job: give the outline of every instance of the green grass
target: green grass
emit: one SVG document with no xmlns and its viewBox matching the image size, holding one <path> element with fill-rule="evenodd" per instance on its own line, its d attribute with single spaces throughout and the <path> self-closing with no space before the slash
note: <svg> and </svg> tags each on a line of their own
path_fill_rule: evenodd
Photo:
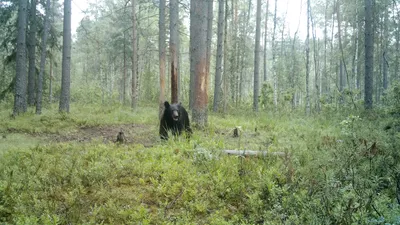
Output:
<svg viewBox="0 0 400 225">
<path fill-rule="evenodd" d="M 400 136 L 396 133 L 384 132 L 382 128 L 385 121 L 376 116 L 373 120 L 360 114 L 360 118 L 332 114 L 328 119 L 324 115 L 307 118 L 300 115 L 284 113 L 248 112 L 222 115 L 210 113 L 208 129 L 195 131 L 190 141 L 182 137 L 163 142 L 159 141 L 157 135 L 157 107 L 144 106 L 134 112 L 127 107 L 115 106 L 103 107 L 92 105 L 72 105 L 70 114 L 58 114 L 54 108 L 44 110 L 43 115 L 36 115 L 30 112 L 11 120 L 8 110 L 0 111 L 0 133 L 7 136 L 0 141 L 0 223 L 11 224 L 265 224 L 379 224 L 400 222 L 400 211 L 396 201 L 396 177 L 400 170 L 398 149 Z M 126 134 L 136 134 L 138 138 L 128 144 L 118 145 L 95 138 L 91 141 L 50 141 L 54 134 L 73 135 L 83 127 L 112 127 L 121 124 L 136 124 Z M 223 149 L 237 149 L 279 151 L 287 153 L 286 157 L 253 157 L 229 156 L 222 153 Z M 240 126 L 240 138 L 232 138 L 233 128 Z M 143 139 L 148 145 L 142 145 Z"/>
<path fill-rule="evenodd" d="M 7 151 L 13 151 L 21 149 L 29 149 L 41 144 L 45 143 L 46 142 L 42 139 L 38 137 L 33 137 L 29 135 L 18 133 L 12 133 L 7 135 L 5 134 L 1 135 L 0 138 L 0 155 L 2 155 Z"/>
</svg>

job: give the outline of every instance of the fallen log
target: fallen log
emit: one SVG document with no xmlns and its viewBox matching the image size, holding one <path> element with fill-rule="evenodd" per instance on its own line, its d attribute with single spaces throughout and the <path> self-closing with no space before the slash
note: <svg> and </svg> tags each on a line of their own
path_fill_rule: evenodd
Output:
<svg viewBox="0 0 400 225">
<path fill-rule="evenodd" d="M 284 152 L 270 152 L 266 151 L 248 150 L 222 150 L 222 152 L 227 154 L 230 155 L 234 155 L 251 156 L 265 156 L 269 155 L 278 156 L 284 156 L 287 154 Z"/>
</svg>

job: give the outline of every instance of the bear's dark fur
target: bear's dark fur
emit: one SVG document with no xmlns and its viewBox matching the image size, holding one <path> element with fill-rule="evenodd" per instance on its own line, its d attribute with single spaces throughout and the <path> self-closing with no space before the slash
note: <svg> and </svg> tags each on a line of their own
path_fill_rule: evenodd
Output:
<svg viewBox="0 0 400 225">
<path fill-rule="evenodd" d="M 186 133 L 186 137 L 190 137 L 192 131 L 190 127 L 190 123 L 187 111 L 185 109 L 182 105 L 181 103 L 175 104 L 171 104 L 170 105 L 168 101 L 165 101 L 164 104 L 165 109 L 161 118 L 160 125 L 160 131 L 159 129 L 160 138 L 164 140 L 168 140 L 168 131 L 171 130 L 174 136 L 181 135 L 183 129 Z"/>
</svg>

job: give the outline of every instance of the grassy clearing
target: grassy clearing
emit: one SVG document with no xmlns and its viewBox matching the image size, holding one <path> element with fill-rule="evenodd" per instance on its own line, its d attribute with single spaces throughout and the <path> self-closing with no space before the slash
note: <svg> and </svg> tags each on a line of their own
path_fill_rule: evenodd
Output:
<svg viewBox="0 0 400 225">
<path fill-rule="evenodd" d="M 209 118 L 210 127 L 205 130 L 195 130 L 192 139 L 188 141 L 181 137 L 164 142 L 157 140 L 157 107 L 143 107 L 135 112 L 123 107 L 74 106 L 75 112 L 65 116 L 48 110 L 39 116 L 30 113 L 11 120 L 5 112 L 0 112 L 1 133 L 6 134 L 8 139 L 0 139 L 2 155 L 0 161 L 0 222 L 12 224 L 265 224 L 346 224 L 393 223 L 400 222 L 400 210 L 396 203 L 396 185 L 399 168 L 397 147 L 400 143 L 398 133 L 383 132 L 384 122 L 367 116 L 329 116 L 329 120 L 321 116 L 310 118 L 293 115 L 267 113 L 227 115 L 211 114 Z M 130 143 L 123 145 L 106 142 L 101 137 L 82 142 L 74 139 L 80 128 L 100 127 L 107 128 L 131 123 L 136 126 L 126 126 L 126 133 L 132 138 Z M 238 149 L 279 151 L 287 153 L 287 157 L 252 157 L 228 156 L 221 153 L 222 149 Z M 72 137 L 67 141 L 49 142 L 53 134 L 62 134 Z M 232 138 L 232 129 L 240 125 L 240 138 Z M 94 135 L 102 136 L 102 129 L 84 129 Z"/>
<path fill-rule="evenodd" d="M 29 135 L 17 133 L 16 134 L 12 133 L 7 135 L 3 133 L 0 137 L 0 155 L 7 151 L 15 151 L 21 149 L 29 149 L 44 143 L 43 139 L 37 137 L 33 137 Z"/>
</svg>

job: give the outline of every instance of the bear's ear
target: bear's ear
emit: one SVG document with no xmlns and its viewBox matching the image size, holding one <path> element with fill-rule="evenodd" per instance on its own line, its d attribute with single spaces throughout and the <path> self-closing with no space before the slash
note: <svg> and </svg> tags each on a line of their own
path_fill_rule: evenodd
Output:
<svg viewBox="0 0 400 225">
<path fill-rule="evenodd" d="M 179 101 L 178 106 L 181 106 L 183 104 L 180 102 Z"/>
<path fill-rule="evenodd" d="M 165 108 L 169 108 L 170 106 L 169 102 L 167 101 L 165 101 L 164 104 Z"/>
</svg>

